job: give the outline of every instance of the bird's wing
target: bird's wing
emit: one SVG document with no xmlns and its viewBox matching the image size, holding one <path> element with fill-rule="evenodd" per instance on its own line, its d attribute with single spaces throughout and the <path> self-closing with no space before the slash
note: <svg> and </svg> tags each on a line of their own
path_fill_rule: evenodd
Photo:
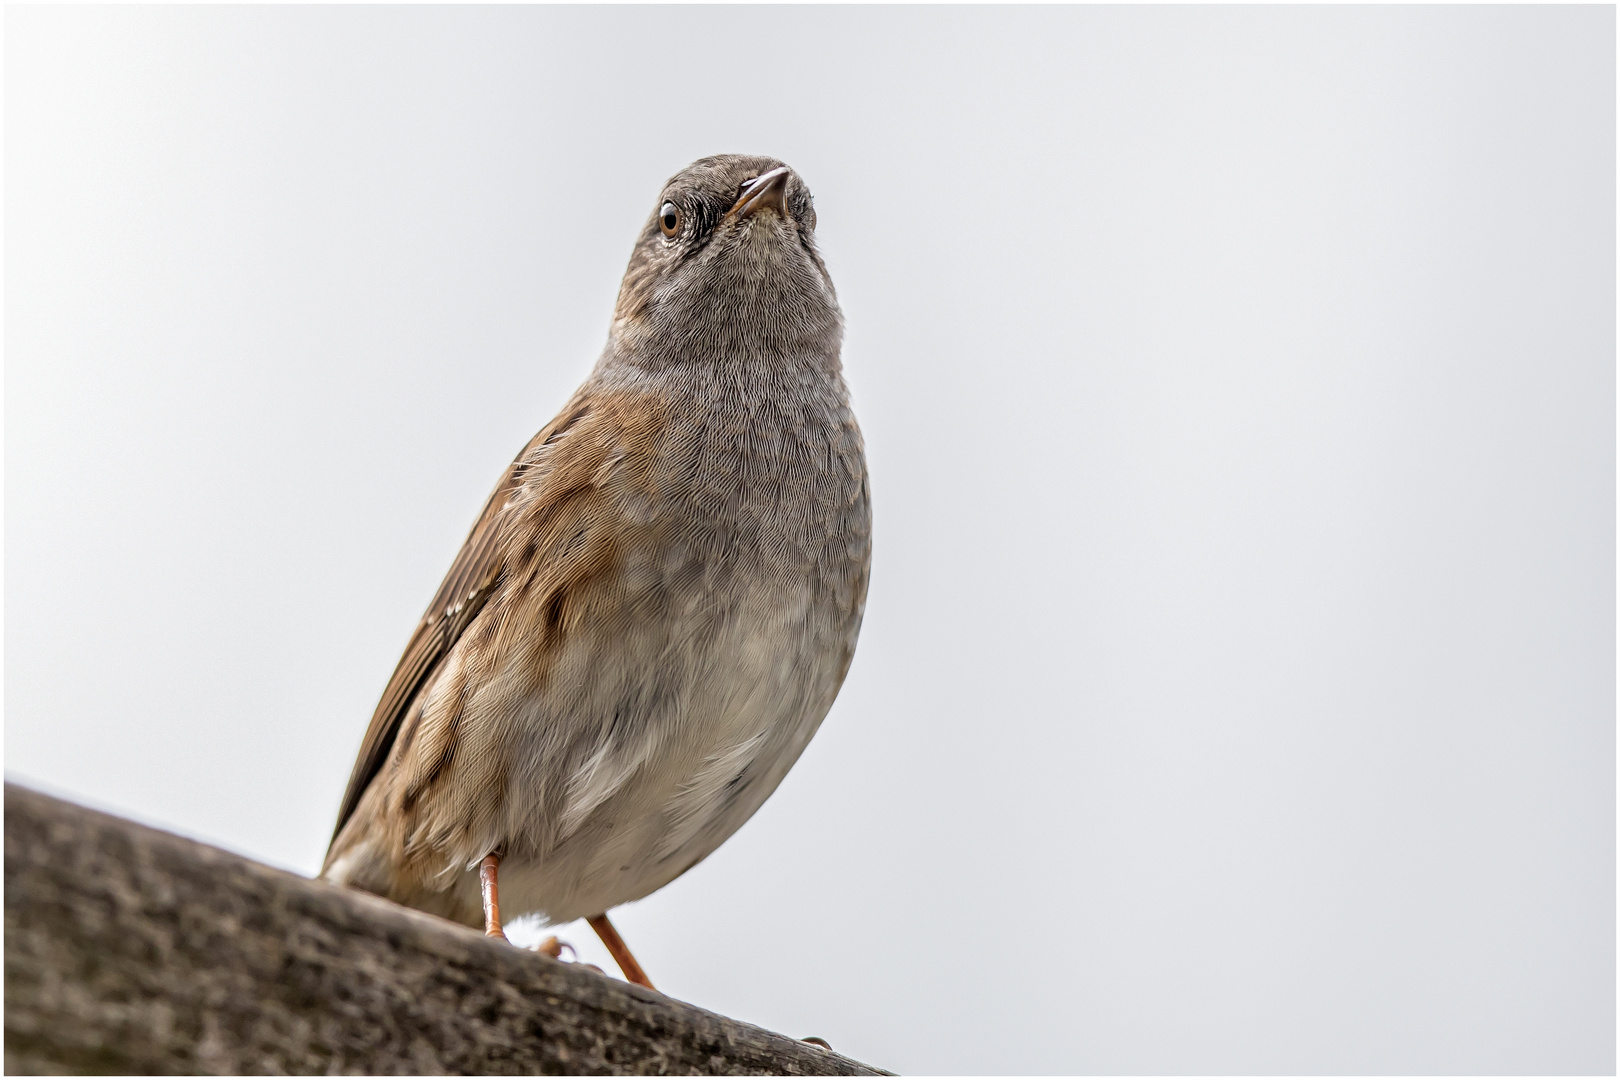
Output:
<svg viewBox="0 0 1620 1080">
<path fill-rule="evenodd" d="M 499 481 L 413 635 L 381 698 L 367 730 L 341 805 L 333 835 L 334 842 L 356 809 L 367 788 L 385 763 L 407 715 L 442 661 L 489 598 L 506 565 L 501 543 L 504 512 L 537 463 L 537 451 L 555 444 L 591 410 L 590 402 L 581 394 L 526 445 Z"/>
</svg>

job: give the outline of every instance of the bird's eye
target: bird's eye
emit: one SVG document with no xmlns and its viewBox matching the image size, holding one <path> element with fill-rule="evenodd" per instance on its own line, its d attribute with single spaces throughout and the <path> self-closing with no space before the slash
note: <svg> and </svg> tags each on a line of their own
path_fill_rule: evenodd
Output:
<svg viewBox="0 0 1620 1080">
<path fill-rule="evenodd" d="M 658 218 L 660 227 L 664 235 L 669 238 L 673 238 L 678 232 L 682 221 L 682 216 L 680 210 L 674 203 L 666 201 L 660 209 Z"/>
</svg>

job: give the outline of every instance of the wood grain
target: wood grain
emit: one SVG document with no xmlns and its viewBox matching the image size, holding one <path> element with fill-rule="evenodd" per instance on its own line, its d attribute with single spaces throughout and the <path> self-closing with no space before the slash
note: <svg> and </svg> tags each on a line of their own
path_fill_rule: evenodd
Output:
<svg viewBox="0 0 1620 1080">
<path fill-rule="evenodd" d="M 7 1073 L 306 1073 L 878 1075 L 873 1069 L 810 1044 L 765 1031 L 583 969 L 513 948 L 453 924 L 364 894 L 304 879 L 201 844 L 7 784 L 5 790 L 5 1065 Z"/>
</svg>

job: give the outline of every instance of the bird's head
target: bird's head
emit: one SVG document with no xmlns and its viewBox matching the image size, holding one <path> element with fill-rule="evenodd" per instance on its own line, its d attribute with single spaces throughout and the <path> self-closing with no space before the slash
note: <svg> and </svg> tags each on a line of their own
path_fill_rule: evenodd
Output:
<svg viewBox="0 0 1620 1080">
<path fill-rule="evenodd" d="M 805 349 L 836 358 L 842 326 L 834 289 L 815 244 L 816 216 L 810 191 L 794 171 L 773 158 L 742 155 L 718 155 L 698 160 L 667 181 L 632 253 L 615 308 L 612 337 L 617 350 L 631 349 L 645 358 L 688 359 L 699 354 L 718 360 L 728 355 L 789 354 Z"/>
</svg>

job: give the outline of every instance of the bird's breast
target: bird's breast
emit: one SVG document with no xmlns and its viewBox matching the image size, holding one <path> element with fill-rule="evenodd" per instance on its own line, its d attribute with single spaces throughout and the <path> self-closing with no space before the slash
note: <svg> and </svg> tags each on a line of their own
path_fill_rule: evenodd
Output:
<svg viewBox="0 0 1620 1080">
<path fill-rule="evenodd" d="M 773 407 L 752 416 L 720 415 L 675 423 L 643 460 L 622 459 L 623 518 L 640 524 L 622 531 L 611 570 L 577 596 L 580 617 L 547 657 L 514 739 L 507 833 L 522 838 L 535 865 L 553 869 L 547 880 L 580 882 L 581 895 L 548 898 L 542 907 L 555 916 L 643 896 L 703 857 L 753 813 L 799 755 L 830 706 L 850 662 L 864 600 L 870 528 L 859 433 L 845 409 L 820 418 Z"/>
</svg>

